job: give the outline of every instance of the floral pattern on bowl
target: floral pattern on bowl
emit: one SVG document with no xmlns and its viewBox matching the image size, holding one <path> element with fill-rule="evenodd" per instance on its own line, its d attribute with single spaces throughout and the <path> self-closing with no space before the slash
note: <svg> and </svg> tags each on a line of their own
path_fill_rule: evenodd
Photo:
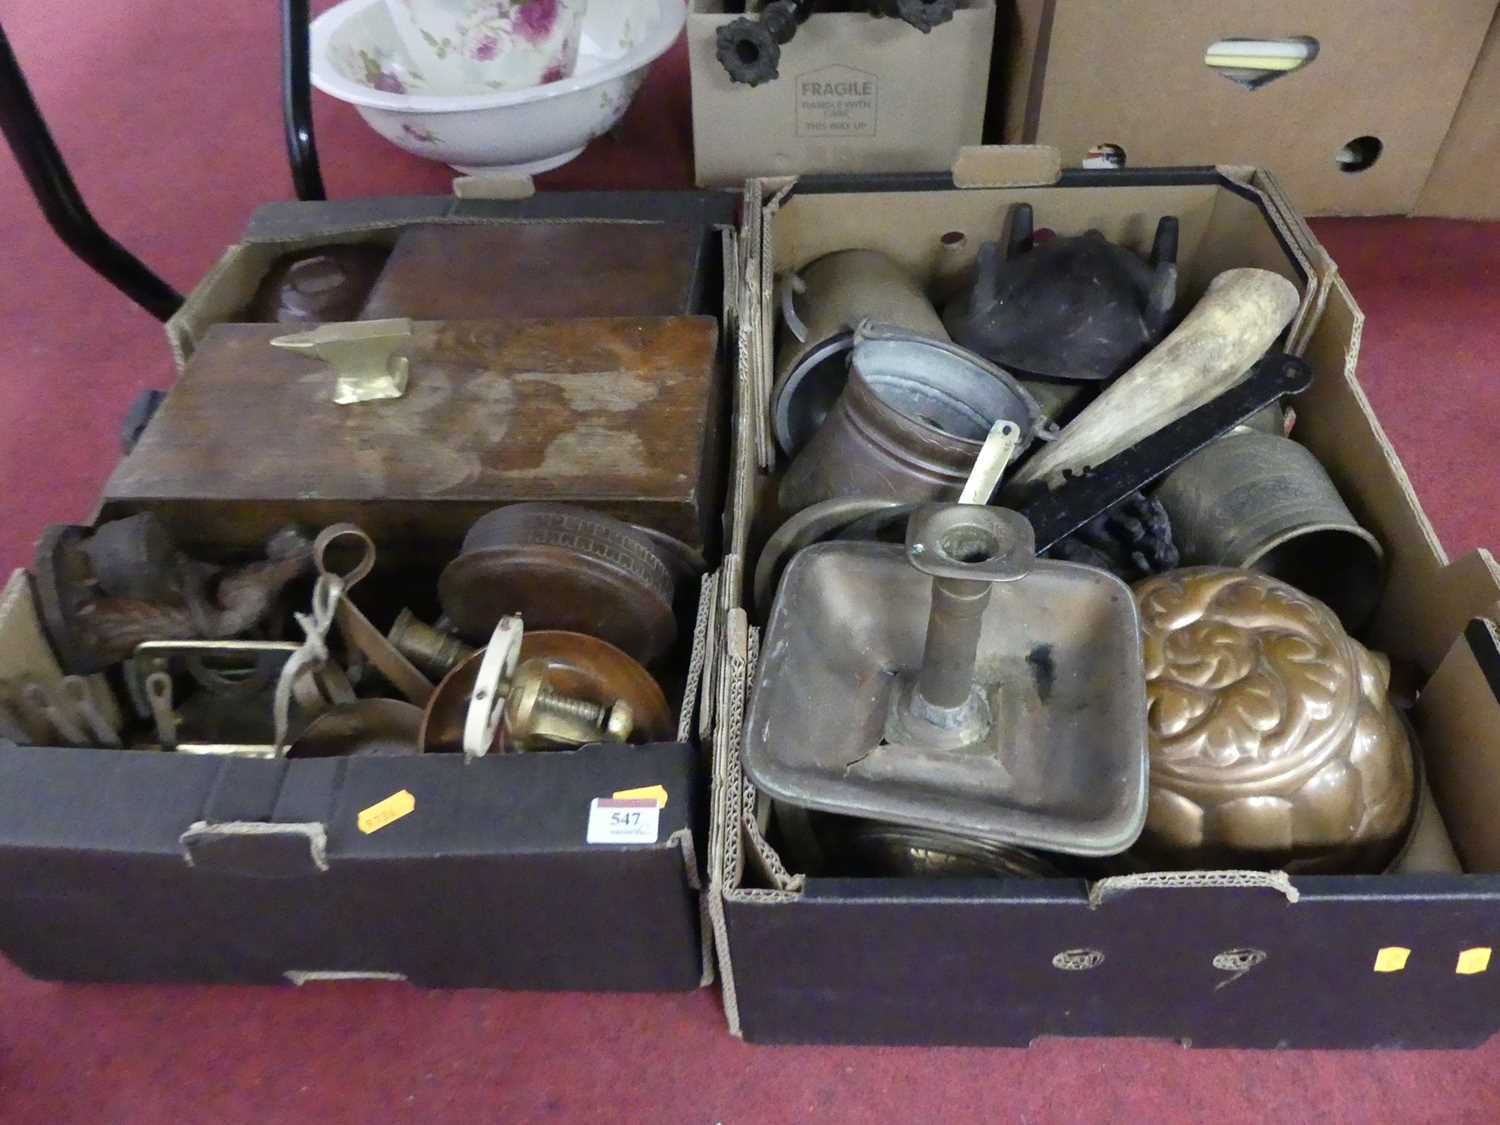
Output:
<svg viewBox="0 0 1500 1125">
<path fill-rule="evenodd" d="M 331 59 L 339 71 L 350 80 L 378 92 L 397 94 L 421 94 L 431 92 L 423 76 L 413 68 L 399 51 L 389 46 L 337 44 L 330 48 Z"/>
<path fill-rule="evenodd" d="M 523 90 L 491 90 L 481 83 L 456 96 L 431 90 L 426 67 L 416 65 L 397 34 L 386 0 L 343 0 L 311 24 L 311 68 L 314 87 L 354 106 L 372 129 L 401 149 L 428 159 L 440 160 L 466 172 L 539 173 L 576 157 L 588 142 L 613 128 L 622 119 L 652 64 L 679 37 L 686 20 L 685 0 L 592 0 L 577 37 L 578 63 L 573 75 Z M 620 54 L 616 45 L 628 41 L 629 49 Z"/>
<path fill-rule="evenodd" d="M 562 79 L 574 73 L 579 49 L 579 27 L 589 0 L 385 0 L 393 26 L 409 57 L 429 76 L 429 86 L 434 93 L 468 94 L 476 90 L 520 89 Z"/>
<path fill-rule="evenodd" d="M 427 144 L 439 144 L 443 143 L 441 138 L 429 128 L 408 122 L 403 122 L 401 127 L 405 135 L 420 143 Z"/>
</svg>

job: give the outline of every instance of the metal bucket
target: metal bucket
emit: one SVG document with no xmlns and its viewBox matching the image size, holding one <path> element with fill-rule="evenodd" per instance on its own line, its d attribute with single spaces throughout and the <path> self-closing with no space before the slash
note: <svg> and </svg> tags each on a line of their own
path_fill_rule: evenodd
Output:
<svg viewBox="0 0 1500 1125">
<path fill-rule="evenodd" d="M 1021 429 L 1020 450 L 1030 442 L 1042 419 L 1039 405 L 1010 374 L 955 345 L 881 327 L 864 326 L 857 332 L 848 382 L 826 421 L 788 467 L 778 497 L 786 515 L 840 495 L 914 501 L 956 499 L 994 422 L 1013 420 Z"/>
<path fill-rule="evenodd" d="M 855 327 L 865 321 L 895 326 L 931 339 L 949 339 L 941 318 L 913 276 L 885 254 L 874 250 L 854 249 L 826 254 L 783 280 L 781 333 L 771 405 L 773 431 L 779 447 L 792 457 L 809 441 L 829 413 L 845 386 Z"/>
<path fill-rule="evenodd" d="M 1362 627 L 1379 603 L 1383 580 L 1383 550 L 1377 539 L 1357 522 L 1317 458 L 1302 445 L 1290 439 L 1244 427 L 1207 446 L 1171 472 L 1153 495 L 1166 508 L 1183 564 L 1252 568 L 1277 577 L 1328 604 L 1350 632 Z"/>
</svg>

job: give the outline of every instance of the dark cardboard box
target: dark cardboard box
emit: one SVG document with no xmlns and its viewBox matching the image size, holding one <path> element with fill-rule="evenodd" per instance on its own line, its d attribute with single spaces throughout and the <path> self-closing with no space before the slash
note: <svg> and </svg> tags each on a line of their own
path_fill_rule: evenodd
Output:
<svg viewBox="0 0 1500 1125">
<path fill-rule="evenodd" d="M 73 980 L 292 983 L 321 978 L 405 979 L 419 986 L 660 991 L 696 988 L 703 980 L 695 838 L 701 779 L 696 748 L 687 743 L 638 748 L 593 747 L 562 754 L 464 758 L 263 760 L 65 748 L 0 748 L 0 950 L 32 977 Z M 583 842 L 591 799 L 656 783 L 670 793 L 655 847 L 592 847 Z M 371 835 L 357 829 L 359 811 L 404 790 L 416 800 L 413 812 Z"/>
<path fill-rule="evenodd" d="M 403 979 L 422 986 L 658 991 L 696 988 L 712 978 L 699 894 L 707 816 L 701 731 L 711 730 L 709 710 L 698 716 L 703 654 L 709 647 L 718 576 L 709 572 L 696 619 L 678 615 L 686 683 L 677 742 L 640 747 L 597 746 L 550 754 L 461 757 L 276 760 L 0 744 L 0 950 L 30 975 L 51 979 L 263 983 L 352 978 Z M 541 196 L 518 202 L 406 198 L 264 208 L 167 327 L 180 362 L 201 334 L 245 305 L 267 263 L 284 250 L 336 236 L 388 239 L 406 223 L 564 221 L 580 217 L 702 222 L 732 230 L 737 200 L 705 193 Z M 658 784 L 668 792 L 655 845 L 588 845 L 585 834 L 591 800 Z M 56 675 L 38 630 L 29 584 L 19 572 L 0 595 L 0 678 L 23 669 Z M 374 831 L 361 831 L 360 814 L 401 792 L 410 795 L 411 812 Z M 722 289 L 716 263 L 708 311 L 718 314 Z M 733 271 L 733 237 L 723 244 Z"/>
<path fill-rule="evenodd" d="M 953 175 L 751 182 L 742 240 L 755 293 L 743 295 L 741 316 L 749 326 L 738 372 L 732 530 L 724 567 L 726 619 L 718 689 L 709 893 L 728 1019 L 732 1032 L 754 1042 L 1024 1044 L 1046 1036 L 1153 1036 L 1199 1046 L 1450 1047 L 1480 1043 L 1500 1025 L 1500 979 L 1490 957 L 1500 933 L 1500 837 L 1492 813 L 1500 794 L 1500 656 L 1493 622 L 1500 608 L 1500 570 L 1484 551 L 1448 560 L 1354 376 L 1363 317 L 1330 261 L 1269 174 L 1246 168 L 1074 173 L 1036 181 L 1037 153 L 999 149 L 967 153 Z M 762 299 L 779 271 L 848 245 L 878 247 L 933 281 L 965 267 L 1011 203 L 1032 202 L 1038 222 L 1066 234 L 1093 227 L 1135 246 L 1148 241 L 1158 214 L 1181 216 L 1183 290 L 1191 296 L 1223 267 L 1254 264 L 1301 281 L 1309 297 L 1291 343 L 1315 367 L 1315 385 L 1296 400 L 1299 438 L 1321 457 L 1358 519 L 1386 545 L 1389 581 L 1366 642 L 1417 668 L 1423 688 L 1411 714 L 1438 807 L 1466 872 L 1304 877 L 1252 872 L 1150 873 L 1099 880 L 819 879 L 788 869 L 761 829 L 759 797 L 739 765 L 740 725 L 760 640 L 744 598 L 749 524 L 770 467 L 757 456 L 769 389 L 771 313 Z M 966 236 L 957 255 L 946 232 Z"/>
</svg>

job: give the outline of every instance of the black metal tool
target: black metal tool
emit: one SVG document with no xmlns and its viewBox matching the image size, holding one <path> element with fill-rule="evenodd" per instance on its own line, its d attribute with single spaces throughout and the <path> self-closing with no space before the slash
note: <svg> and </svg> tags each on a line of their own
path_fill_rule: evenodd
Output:
<svg viewBox="0 0 1500 1125">
<path fill-rule="evenodd" d="M 1214 399 L 1102 464 L 1070 478 L 1053 491 L 1044 491 L 1023 503 L 1020 509 L 1033 525 L 1039 554 L 1131 494 L 1148 486 L 1208 443 L 1284 397 L 1299 394 L 1311 385 L 1313 371 L 1302 359 L 1275 352 L 1261 359 L 1242 381 Z"/>
<path fill-rule="evenodd" d="M 1032 524 L 1039 555 L 1099 515 L 1154 482 L 1204 446 L 1282 398 L 1304 392 L 1312 383 L 1312 370 L 1302 359 L 1274 352 L 1262 358 L 1239 384 L 1102 464 L 1068 478 L 1063 484 L 1050 492 L 1040 481 L 1018 507 Z M 912 505 L 886 509 L 849 524 L 837 537 L 843 539 L 904 540 L 906 520 Z"/>
<path fill-rule="evenodd" d="M 49 225 L 74 254 L 150 314 L 165 322 L 182 303 L 181 295 L 103 230 L 83 200 L 55 143 L 4 32 L 0 26 L 0 128 Z"/>
</svg>

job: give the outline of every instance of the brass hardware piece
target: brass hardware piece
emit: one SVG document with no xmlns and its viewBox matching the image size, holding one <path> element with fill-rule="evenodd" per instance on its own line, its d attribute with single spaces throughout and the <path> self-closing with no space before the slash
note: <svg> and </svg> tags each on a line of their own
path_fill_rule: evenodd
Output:
<svg viewBox="0 0 1500 1125">
<path fill-rule="evenodd" d="M 410 360 L 396 351 L 412 336 L 412 321 L 406 317 L 370 321 L 326 323 L 306 331 L 274 338 L 269 342 L 273 347 L 308 352 L 330 364 L 336 375 L 333 400 L 340 405 L 402 397 L 407 389 Z"/>
<path fill-rule="evenodd" d="M 628 701 L 617 699 L 606 705 L 561 695 L 548 687 L 544 678 L 545 661 L 519 667 L 506 702 L 507 737 L 515 749 L 526 750 L 555 746 L 576 746 L 598 741 L 627 742 L 634 728 L 634 713 Z"/>
<path fill-rule="evenodd" d="M 387 635 L 387 639 L 393 647 L 426 674 L 439 680 L 475 651 L 474 647 L 465 643 L 459 638 L 423 622 L 408 609 L 402 609 Z"/>
</svg>

